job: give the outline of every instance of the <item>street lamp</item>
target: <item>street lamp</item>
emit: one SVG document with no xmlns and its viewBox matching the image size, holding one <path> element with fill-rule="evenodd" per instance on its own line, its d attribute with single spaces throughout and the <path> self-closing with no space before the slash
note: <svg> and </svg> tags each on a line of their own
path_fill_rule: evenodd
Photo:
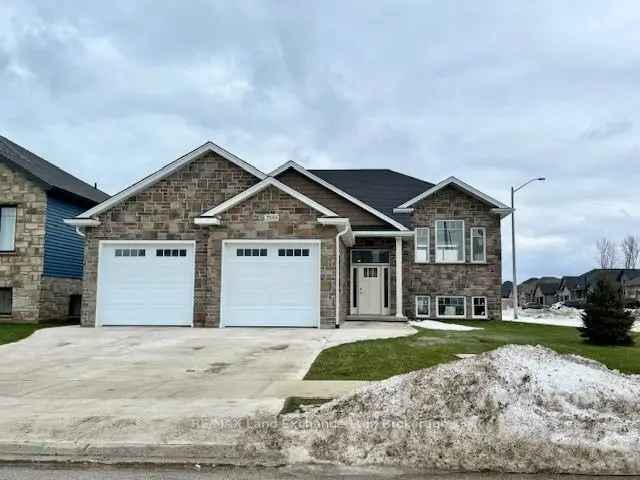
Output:
<svg viewBox="0 0 640 480">
<path fill-rule="evenodd" d="M 514 319 L 518 319 L 518 289 L 517 278 L 516 255 L 515 226 L 515 217 L 514 194 L 534 181 L 545 181 L 546 177 L 536 177 L 538 178 L 533 178 L 516 188 L 511 187 L 511 205 L 512 213 L 511 211 L 512 229 L 512 246 L 513 282 L 512 291 L 513 297 Z"/>
</svg>

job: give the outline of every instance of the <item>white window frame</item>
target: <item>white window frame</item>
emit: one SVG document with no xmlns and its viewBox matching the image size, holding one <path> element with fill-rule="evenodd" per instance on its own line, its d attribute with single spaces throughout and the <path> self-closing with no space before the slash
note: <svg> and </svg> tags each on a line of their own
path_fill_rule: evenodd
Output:
<svg viewBox="0 0 640 480">
<path fill-rule="evenodd" d="M 465 221 L 461 219 L 439 219 L 435 221 L 435 263 L 453 264 L 451 263 L 460 264 L 466 262 L 466 244 L 465 225 Z M 439 246 L 445 246 L 443 245 L 439 245 L 438 240 L 438 225 L 442 222 L 462 222 L 462 260 L 448 261 L 438 260 L 438 252 Z"/>
<path fill-rule="evenodd" d="M 467 319 L 467 304 L 465 296 L 455 295 L 444 295 L 440 296 L 436 296 L 436 318 L 455 319 Z M 440 315 L 439 310 L 439 300 L 446 298 L 463 298 L 464 314 L 461 316 Z"/>
<path fill-rule="evenodd" d="M 414 263 L 430 263 L 430 227 L 416 227 L 414 233 Z M 426 256 L 425 260 L 418 260 L 418 252 L 424 250 L 424 247 L 419 248 L 418 243 L 418 231 L 426 231 L 427 242 L 426 243 Z"/>
<path fill-rule="evenodd" d="M 486 227 L 472 227 L 470 230 L 470 235 L 471 243 L 470 247 L 471 251 L 470 256 L 470 263 L 486 263 L 487 259 L 486 248 L 487 236 L 486 231 Z M 481 260 L 474 260 L 474 231 L 482 232 L 483 242 L 483 251 Z"/>
<path fill-rule="evenodd" d="M 487 319 L 488 317 L 488 308 L 487 297 L 481 296 L 475 296 L 471 297 L 471 308 L 472 318 L 477 319 Z M 474 308 L 474 303 L 475 299 L 484 299 L 484 306 L 485 312 L 483 316 L 481 316 L 475 315 Z"/>
<path fill-rule="evenodd" d="M 414 300 L 415 304 L 415 314 L 416 318 L 430 318 L 431 316 L 431 305 L 430 298 L 432 298 L 428 295 L 416 295 Z M 425 315 L 426 314 L 420 314 L 418 311 L 418 300 L 419 298 L 423 299 L 425 298 L 427 299 L 428 311 L 429 313 Z"/>
<path fill-rule="evenodd" d="M 16 235 L 18 210 L 17 205 L 7 204 L 0 204 L 0 229 L 2 224 L 2 210 L 7 210 L 11 209 L 14 213 L 13 221 L 12 230 L 11 229 L 12 236 L 9 237 L 10 243 L 11 248 L 7 249 L 0 249 L 0 253 L 14 253 L 16 250 Z"/>
</svg>

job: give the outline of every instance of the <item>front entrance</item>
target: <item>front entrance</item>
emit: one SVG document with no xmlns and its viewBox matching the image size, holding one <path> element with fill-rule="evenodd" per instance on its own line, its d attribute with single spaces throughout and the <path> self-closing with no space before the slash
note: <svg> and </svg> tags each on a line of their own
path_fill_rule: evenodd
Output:
<svg viewBox="0 0 640 480">
<path fill-rule="evenodd" d="M 351 282 L 351 315 L 389 315 L 389 276 L 388 251 L 380 250 L 353 250 L 352 255 Z"/>
</svg>

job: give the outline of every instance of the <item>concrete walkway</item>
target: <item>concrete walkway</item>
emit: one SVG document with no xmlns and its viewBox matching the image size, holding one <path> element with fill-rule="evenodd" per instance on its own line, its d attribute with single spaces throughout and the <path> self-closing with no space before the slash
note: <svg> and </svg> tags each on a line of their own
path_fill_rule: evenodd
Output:
<svg viewBox="0 0 640 480">
<path fill-rule="evenodd" d="M 221 463 L 278 463 L 277 458 L 250 458 L 238 452 L 235 443 L 241 432 L 237 420 L 278 414 L 287 396 L 331 397 L 349 392 L 361 385 L 357 382 L 309 382 L 301 380 L 320 351 L 330 346 L 366 339 L 395 337 L 413 334 L 415 330 L 405 325 L 351 322 L 339 330 L 295 329 L 212 329 L 127 327 L 94 329 L 64 327 L 41 330 L 23 341 L 0 347 L 0 459 L 58 459 L 101 460 L 117 458 L 121 461 L 163 461 L 206 457 Z"/>
</svg>

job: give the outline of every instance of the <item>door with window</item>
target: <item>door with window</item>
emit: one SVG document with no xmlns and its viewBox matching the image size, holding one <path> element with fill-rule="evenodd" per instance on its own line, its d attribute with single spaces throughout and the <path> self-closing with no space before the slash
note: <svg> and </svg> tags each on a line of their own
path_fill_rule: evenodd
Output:
<svg viewBox="0 0 640 480">
<path fill-rule="evenodd" d="M 352 268 L 351 279 L 352 283 L 351 308 L 351 315 L 385 315 L 389 313 L 389 250 L 359 250 L 352 250 Z"/>
</svg>

